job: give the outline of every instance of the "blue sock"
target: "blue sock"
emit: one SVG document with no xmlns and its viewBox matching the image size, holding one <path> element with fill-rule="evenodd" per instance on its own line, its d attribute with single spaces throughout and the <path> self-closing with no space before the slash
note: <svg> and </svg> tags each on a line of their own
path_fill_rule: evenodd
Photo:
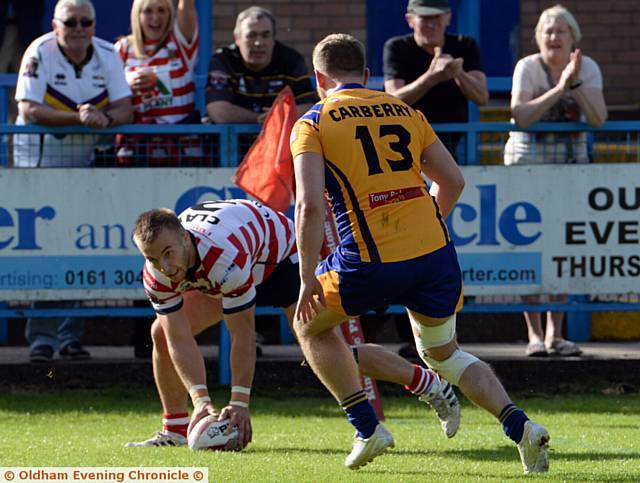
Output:
<svg viewBox="0 0 640 483">
<path fill-rule="evenodd" d="M 525 422 L 529 420 L 525 412 L 511 403 L 506 406 L 503 409 L 500 414 L 499 419 L 502 424 L 505 434 L 517 444 L 522 440 Z"/>
<path fill-rule="evenodd" d="M 342 400 L 339 404 L 347 415 L 349 421 L 356 429 L 358 436 L 362 438 L 367 439 L 374 433 L 375 429 L 379 422 L 374 410 L 370 403 L 363 389 Z"/>
</svg>

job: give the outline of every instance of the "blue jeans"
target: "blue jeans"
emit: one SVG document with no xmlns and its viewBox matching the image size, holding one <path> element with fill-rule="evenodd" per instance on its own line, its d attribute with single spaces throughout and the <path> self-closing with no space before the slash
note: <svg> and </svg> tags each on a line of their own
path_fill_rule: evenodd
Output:
<svg viewBox="0 0 640 483">
<path fill-rule="evenodd" d="M 32 349 L 39 346 L 46 345 L 51 347 L 56 351 L 60 350 L 72 342 L 79 342 L 84 330 L 84 320 L 76 317 L 68 317 L 64 318 L 28 318 L 25 330 L 25 336 Z M 41 308 L 49 306 L 45 303 L 41 303 L 35 302 L 32 308 Z M 61 307 L 74 307 L 76 302 L 65 302 Z M 61 306 L 60 303 L 56 303 L 57 308 Z"/>
</svg>

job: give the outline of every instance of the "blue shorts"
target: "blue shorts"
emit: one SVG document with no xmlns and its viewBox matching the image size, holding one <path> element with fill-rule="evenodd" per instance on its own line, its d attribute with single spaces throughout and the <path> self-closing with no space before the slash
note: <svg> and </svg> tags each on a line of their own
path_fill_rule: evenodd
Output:
<svg viewBox="0 0 640 483">
<path fill-rule="evenodd" d="M 390 304 L 400 304 L 411 310 L 430 317 L 446 317 L 452 315 L 462 308 L 463 296 L 462 276 L 454 246 L 450 243 L 439 250 L 410 260 L 388 263 L 365 263 L 346 260 L 337 250 L 317 266 L 316 273 L 323 287 L 328 308 L 336 312 L 351 316 L 359 316 L 372 310 L 381 309 Z"/>
<path fill-rule="evenodd" d="M 278 264 L 276 268 L 265 281 L 256 286 L 256 306 L 288 307 L 296 302 L 300 291 L 300 285 L 299 268 L 296 253 L 295 262 L 290 256 Z"/>
</svg>

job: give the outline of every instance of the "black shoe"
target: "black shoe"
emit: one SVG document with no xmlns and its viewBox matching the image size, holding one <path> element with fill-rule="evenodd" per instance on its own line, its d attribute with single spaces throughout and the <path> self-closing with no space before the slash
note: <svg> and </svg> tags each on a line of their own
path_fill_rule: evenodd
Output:
<svg viewBox="0 0 640 483">
<path fill-rule="evenodd" d="M 52 347 L 47 345 L 41 345 L 33 348 L 30 353 L 30 362 L 35 363 L 44 363 L 51 362 L 53 358 L 54 351 Z"/>
<path fill-rule="evenodd" d="M 63 348 L 59 352 L 60 356 L 67 359 L 76 360 L 87 360 L 91 358 L 90 354 L 87 350 L 83 348 L 79 342 L 75 341 L 70 343 Z"/>
<path fill-rule="evenodd" d="M 407 344 L 403 346 L 398 350 L 398 353 L 401 357 L 406 358 L 414 359 L 419 357 L 417 350 L 414 344 Z"/>
</svg>

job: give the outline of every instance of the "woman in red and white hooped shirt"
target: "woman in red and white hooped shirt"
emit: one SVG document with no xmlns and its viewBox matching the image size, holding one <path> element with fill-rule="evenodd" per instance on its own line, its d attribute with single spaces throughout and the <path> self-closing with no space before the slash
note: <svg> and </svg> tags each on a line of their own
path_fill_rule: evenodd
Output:
<svg viewBox="0 0 640 483">
<path fill-rule="evenodd" d="M 175 9 L 172 0 L 134 0 L 131 12 L 131 34 L 118 40 L 116 48 L 125 66 L 125 76 L 133 92 L 133 103 L 136 123 L 155 124 L 200 123 L 200 116 L 195 107 L 195 94 L 194 71 L 199 43 L 198 23 L 194 0 L 179 0 Z M 174 165 L 201 152 L 197 138 L 193 141 L 192 136 L 127 136 L 118 140 L 118 158 L 121 164 L 143 164 L 137 157 L 145 158 L 148 163 L 154 165 Z M 146 146 L 140 146 L 141 141 L 146 141 Z"/>
</svg>

